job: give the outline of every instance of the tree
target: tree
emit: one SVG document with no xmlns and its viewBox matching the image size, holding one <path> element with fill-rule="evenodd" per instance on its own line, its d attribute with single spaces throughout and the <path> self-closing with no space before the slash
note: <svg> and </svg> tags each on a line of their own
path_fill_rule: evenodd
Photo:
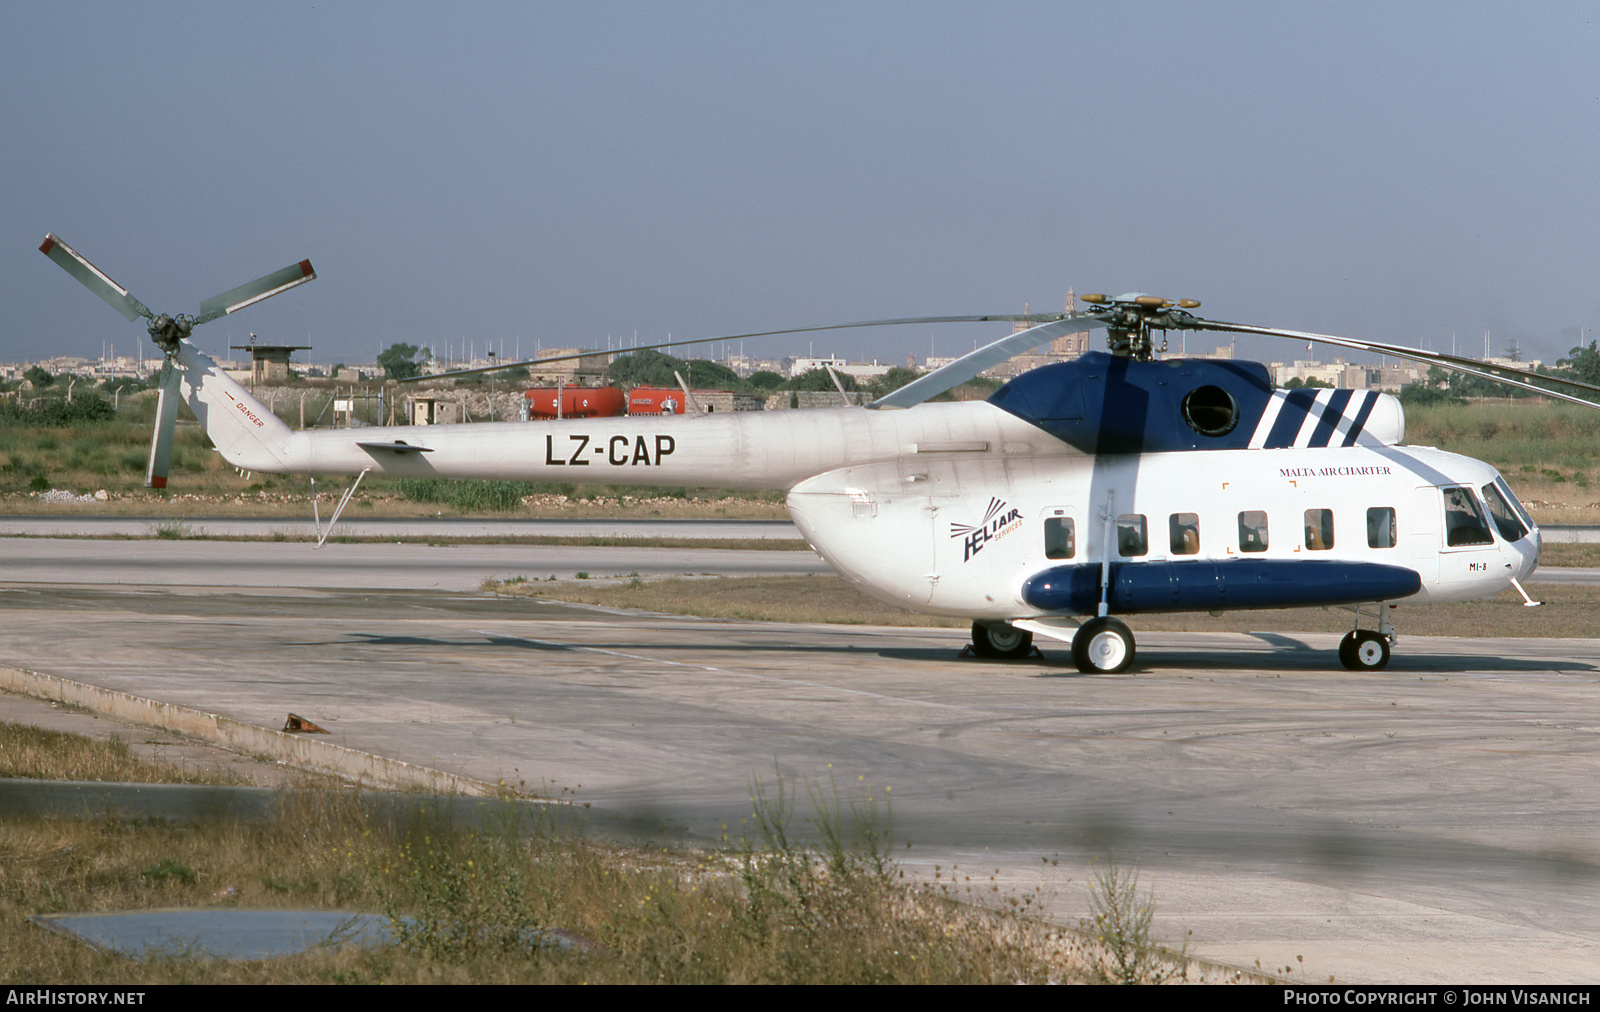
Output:
<svg viewBox="0 0 1600 1012">
<path fill-rule="evenodd" d="M 672 373 L 684 371 L 685 361 L 649 348 L 615 358 L 607 370 L 606 377 L 609 383 L 621 385 L 672 386 L 677 385 Z"/>
<path fill-rule="evenodd" d="M 377 363 L 383 368 L 388 379 L 395 380 L 412 379 L 420 374 L 422 365 L 428 361 L 431 356 L 429 349 L 408 344 L 396 343 L 377 356 Z"/>
<path fill-rule="evenodd" d="M 908 384 L 918 378 L 919 374 L 912 370 L 897 366 L 891 368 L 883 375 L 871 381 L 868 386 L 875 396 L 883 396 Z"/>
<path fill-rule="evenodd" d="M 40 366 L 34 364 L 23 373 L 23 378 L 31 382 L 36 390 L 52 385 L 55 381 L 55 376 Z"/>
<path fill-rule="evenodd" d="M 1418 406 L 1430 406 L 1442 404 L 1450 404 L 1455 405 L 1464 404 L 1465 400 L 1448 390 L 1441 389 L 1423 382 L 1418 382 L 1404 385 L 1398 395 L 1402 405 L 1407 407 Z"/>
<path fill-rule="evenodd" d="M 818 391 L 836 390 L 832 377 L 826 368 L 812 369 L 793 377 L 788 385 L 791 390 Z M 843 388 L 847 391 L 856 389 L 855 377 L 842 373 L 838 373 Z"/>
<path fill-rule="evenodd" d="M 784 384 L 784 377 L 777 373 L 769 370 L 761 370 L 753 373 L 747 378 L 746 383 L 753 389 L 764 391 L 770 391 L 782 388 Z"/>
<path fill-rule="evenodd" d="M 1600 385 L 1600 353 L 1594 340 L 1586 348 L 1580 345 L 1571 349 L 1568 357 L 1558 360 L 1557 366 L 1565 371 L 1570 378 L 1592 384 Z"/>
<path fill-rule="evenodd" d="M 144 382 L 134 377 L 117 377 L 108 379 L 101 384 L 101 389 L 109 394 L 116 394 L 122 392 L 143 390 L 148 387 Z"/>
<path fill-rule="evenodd" d="M 691 387 L 703 389 L 734 389 L 744 385 L 737 373 L 722 364 L 710 360 L 696 359 L 685 363 L 686 368 L 683 373 L 685 379 Z"/>
</svg>

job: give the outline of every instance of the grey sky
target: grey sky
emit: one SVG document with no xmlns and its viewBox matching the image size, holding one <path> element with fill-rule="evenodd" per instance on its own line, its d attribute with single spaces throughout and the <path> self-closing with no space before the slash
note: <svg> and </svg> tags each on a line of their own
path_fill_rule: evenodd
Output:
<svg viewBox="0 0 1600 1012">
<path fill-rule="evenodd" d="M 316 345 L 310 360 L 367 360 L 388 343 L 504 342 L 504 349 L 713 334 L 875 317 L 1058 308 L 1066 288 L 1198 298 L 1215 318 L 1401 342 L 1481 353 L 1486 328 L 1498 353 L 1515 339 L 1528 357 L 1554 358 L 1600 326 L 1594 243 L 1600 218 L 1600 40 L 1592 4 L 1172 4 L 1082 3 L 40 4 L 0 3 L 0 180 L 0 360 L 130 349 L 145 337 L 36 252 L 46 230 L 56 232 L 159 312 L 194 312 L 200 300 L 306 256 L 318 267 L 317 282 L 196 331 L 200 347 L 214 352 L 254 331 L 267 341 Z M 748 353 L 825 352 L 884 360 L 929 353 L 929 329 L 749 341 Z M 962 351 L 997 327 L 932 331 L 938 353 Z M 1303 349 L 1241 339 L 1241 352 L 1282 361 Z"/>
</svg>

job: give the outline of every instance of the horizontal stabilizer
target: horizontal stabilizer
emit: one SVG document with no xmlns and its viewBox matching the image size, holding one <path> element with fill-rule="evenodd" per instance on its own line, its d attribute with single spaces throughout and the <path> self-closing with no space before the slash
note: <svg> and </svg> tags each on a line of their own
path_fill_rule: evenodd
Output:
<svg viewBox="0 0 1600 1012">
<path fill-rule="evenodd" d="M 400 454 L 426 453 L 433 452 L 431 448 L 409 444 L 399 440 L 391 442 L 359 442 L 355 445 L 370 452 L 377 451 L 388 451 Z"/>
</svg>

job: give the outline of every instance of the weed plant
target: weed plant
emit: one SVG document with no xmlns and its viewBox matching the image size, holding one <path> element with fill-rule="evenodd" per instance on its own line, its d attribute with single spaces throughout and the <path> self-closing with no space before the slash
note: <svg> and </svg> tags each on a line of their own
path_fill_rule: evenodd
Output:
<svg viewBox="0 0 1600 1012">
<path fill-rule="evenodd" d="M 1095 976 L 1105 983 L 1129 984 L 1157 984 L 1187 974 L 1187 946 L 1174 957 L 1162 951 L 1153 934 L 1154 902 L 1153 891 L 1147 890 L 1141 895 L 1138 889 L 1138 870 L 1118 865 L 1109 857 L 1095 868 L 1090 897 L 1090 921 L 1095 939 L 1104 950 L 1094 969 Z"/>
</svg>

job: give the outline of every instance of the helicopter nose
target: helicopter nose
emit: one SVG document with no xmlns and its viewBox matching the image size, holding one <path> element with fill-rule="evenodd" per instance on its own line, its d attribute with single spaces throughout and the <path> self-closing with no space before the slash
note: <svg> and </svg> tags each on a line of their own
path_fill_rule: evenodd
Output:
<svg viewBox="0 0 1600 1012">
<path fill-rule="evenodd" d="M 1527 539 L 1526 546 L 1517 545 L 1519 560 L 1513 567 L 1516 579 L 1525 579 L 1539 566 L 1542 554 L 1542 534 L 1538 528 L 1534 527 Z"/>
</svg>

